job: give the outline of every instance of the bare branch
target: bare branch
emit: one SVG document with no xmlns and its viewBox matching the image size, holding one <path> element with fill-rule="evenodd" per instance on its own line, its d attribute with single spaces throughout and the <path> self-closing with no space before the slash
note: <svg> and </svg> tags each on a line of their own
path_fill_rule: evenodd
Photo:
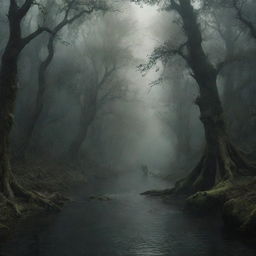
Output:
<svg viewBox="0 0 256 256">
<path fill-rule="evenodd" d="M 27 13 L 31 7 L 34 2 L 34 0 L 26 0 L 24 4 L 19 8 L 18 13 L 19 18 L 23 18 Z"/>
<path fill-rule="evenodd" d="M 154 49 L 153 53 L 150 55 L 148 63 L 139 65 L 138 68 L 141 72 L 145 72 L 149 70 L 156 65 L 157 61 L 161 61 L 165 64 L 166 64 L 171 56 L 179 55 L 180 56 L 187 62 L 189 61 L 189 57 L 184 53 L 184 49 L 187 45 L 187 42 L 183 43 L 176 48 L 170 48 L 168 42 L 163 45 Z"/>
<path fill-rule="evenodd" d="M 101 96 L 97 103 L 97 108 L 98 110 L 107 102 L 123 98 L 119 95 L 117 95 L 113 93 L 117 88 L 116 89 L 116 84 L 113 84 L 107 91 L 105 94 Z"/>
<path fill-rule="evenodd" d="M 92 13 L 97 10 L 106 10 L 109 8 L 105 6 L 99 6 L 90 4 L 86 4 L 80 5 L 82 4 L 77 4 L 75 0 L 71 0 L 68 4 L 63 18 L 61 22 L 53 29 L 52 34 L 56 34 L 64 27 L 68 24 L 71 24 L 78 19 L 87 14 L 88 15 Z M 79 12 L 71 17 L 69 17 L 71 10 L 75 10 L 79 7 L 81 10 Z"/>
<path fill-rule="evenodd" d="M 53 32 L 49 29 L 45 27 L 39 27 L 37 30 L 32 33 L 21 40 L 21 49 L 22 49 L 29 43 L 38 36 L 42 33 L 45 32 L 51 33 Z"/>
<path fill-rule="evenodd" d="M 113 73 L 116 69 L 116 67 L 114 64 L 113 67 L 109 69 L 106 69 L 104 74 L 102 78 L 97 87 L 98 87 L 99 90 L 106 81 Z"/>
</svg>

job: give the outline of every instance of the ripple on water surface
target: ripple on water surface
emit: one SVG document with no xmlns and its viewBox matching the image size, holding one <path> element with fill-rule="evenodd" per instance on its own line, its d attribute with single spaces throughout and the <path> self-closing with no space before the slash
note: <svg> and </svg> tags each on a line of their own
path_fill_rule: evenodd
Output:
<svg viewBox="0 0 256 256">
<path fill-rule="evenodd" d="M 30 219 L 18 225 L 15 233 L 10 236 L 5 243 L 0 244 L 0 255 L 9 256 L 256 256 L 256 250 L 247 246 L 235 238 L 222 232 L 221 223 L 212 219 L 194 218 L 186 215 L 175 206 L 168 205 L 159 200 L 140 196 L 139 192 L 148 189 L 166 187 L 166 183 L 158 179 L 135 176 L 131 176 L 100 182 L 94 182 L 77 192 L 77 202 L 70 203 L 58 215 Z M 88 196 L 94 194 L 106 194 L 113 200 L 107 201 L 88 200 Z"/>
</svg>

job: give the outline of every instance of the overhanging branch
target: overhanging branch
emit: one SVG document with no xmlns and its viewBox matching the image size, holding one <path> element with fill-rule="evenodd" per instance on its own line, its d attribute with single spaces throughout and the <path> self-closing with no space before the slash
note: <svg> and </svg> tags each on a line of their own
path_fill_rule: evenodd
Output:
<svg viewBox="0 0 256 256">
<path fill-rule="evenodd" d="M 163 45 L 154 49 L 153 53 L 149 56 L 149 59 L 147 63 L 139 65 L 138 68 L 141 72 L 145 72 L 149 70 L 155 66 L 158 61 L 162 61 L 165 65 L 168 62 L 169 58 L 173 56 L 178 55 L 183 58 L 186 62 L 189 62 L 189 56 L 188 56 L 184 53 L 184 49 L 187 45 L 187 42 L 181 44 L 176 48 L 171 48 L 167 42 Z"/>
<path fill-rule="evenodd" d="M 32 33 L 21 40 L 21 49 L 22 49 L 29 43 L 38 36 L 42 33 L 45 32 L 52 33 L 52 32 L 49 28 L 43 27 L 39 27 L 37 30 Z"/>
</svg>

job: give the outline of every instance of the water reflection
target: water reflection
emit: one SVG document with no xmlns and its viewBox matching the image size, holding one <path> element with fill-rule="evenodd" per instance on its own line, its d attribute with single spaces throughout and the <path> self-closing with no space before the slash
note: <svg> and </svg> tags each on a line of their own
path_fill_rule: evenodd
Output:
<svg viewBox="0 0 256 256">
<path fill-rule="evenodd" d="M 71 203 L 60 213 L 56 215 L 31 219 L 25 223 L 19 225 L 15 234 L 2 245 L 0 251 L 3 255 L 20 256 L 135 256 L 236 256 L 255 256 L 256 251 L 247 247 L 239 241 L 228 237 L 224 237 L 221 231 L 221 225 L 213 220 L 194 218 L 184 215 L 181 210 L 176 207 L 168 205 L 158 200 L 142 197 L 138 193 L 152 187 L 159 188 L 167 186 L 163 181 L 149 177 L 147 178 L 136 175 L 128 175 L 119 178 L 92 182 L 85 188 L 77 192 L 76 202 Z M 88 195 L 106 193 L 113 199 L 110 201 L 94 201 L 88 200 Z"/>
</svg>

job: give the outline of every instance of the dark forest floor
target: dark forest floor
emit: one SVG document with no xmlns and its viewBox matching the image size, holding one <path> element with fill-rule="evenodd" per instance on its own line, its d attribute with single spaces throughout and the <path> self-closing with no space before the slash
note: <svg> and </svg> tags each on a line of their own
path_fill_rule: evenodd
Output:
<svg viewBox="0 0 256 256">
<path fill-rule="evenodd" d="M 256 233 L 256 178 L 250 177 L 231 182 L 222 183 L 210 191 L 199 192 L 187 199 L 185 209 L 196 214 L 206 215 L 210 214 L 221 213 L 228 228 L 241 232 L 243 235 L 247 235 L 255 237 Z M 66 162 L 38 160 L 33 160 L 25 163 L 17 162 L 13 164 L 13 169 L 19 183 L 27 189 L 39 192 L 48 195 L 55 194 L 69 198 L 74 187 L 78 187 L 87 183 L 87 177 L 105 178 L 111 175 L 118 175 L 119 170 L 114 171 L 107 168 L 97 166 L 93 164 L 81 165 L 73 165 Z M 23 210 L 22 215 L 18 217 L 12 207 L 0 202 L 0 233 L 14 224 L 20 218 L 26 218 L 39 211 L 46 210 L 32 203 L 22 203 Z M 164 198 L 168 200 L 168 196 Z"/>
<path fill-rule="evenodd" d="M 102 166 L 93 161 L 89 160 L 82 162 L 73 162 L 62 160 L 57 160 L 49 158 L 35 157 L 24 161 L 13 161 L 13 171 L 18 183 L 22 185 L 25 189 L 38 192 L 43 194 L 50 198 L 54 196 L 54 200 L 62 201 L 63 199 L 72 200 L 71 195 L 74 189 L 81 186 L 86 185 L 89 176 L 101 179 L 111 176 L 117 176 L 121 171 L 107 166 Z M 12 206 L 0 201 L 0 232 L 10 228 L 21 218 L 28 218 L 29 216 L 48 209 L 43 208 L 32 202 L 19 201 L 22 212 L 21 216 L 18 217 Z"/>
<path fill-rule="evenodd" d="M 75 186 L 84 185 L 87 181 L 87 174 L 83 169 L 73 165 L 65 163 L 50 161 L 36 160 L 31 161 L 21 162 L 15 162 L 13 165 L 13 171 L 18 182 L 25 188 L 29 190 L 35 191 L 49 196 L 53 195 L 56 197 L 62 197 L 69 198 L 71 189 Z M 7 229 L 13 225 L 19 218 L 25 218 L 39 211 L 46 210 L 31 202 L 19 202 L 22 212 L 21 216 L 18 216 L 12 207 L 5 203 L 0 201 L 0 229 Z"/>
</svg>

